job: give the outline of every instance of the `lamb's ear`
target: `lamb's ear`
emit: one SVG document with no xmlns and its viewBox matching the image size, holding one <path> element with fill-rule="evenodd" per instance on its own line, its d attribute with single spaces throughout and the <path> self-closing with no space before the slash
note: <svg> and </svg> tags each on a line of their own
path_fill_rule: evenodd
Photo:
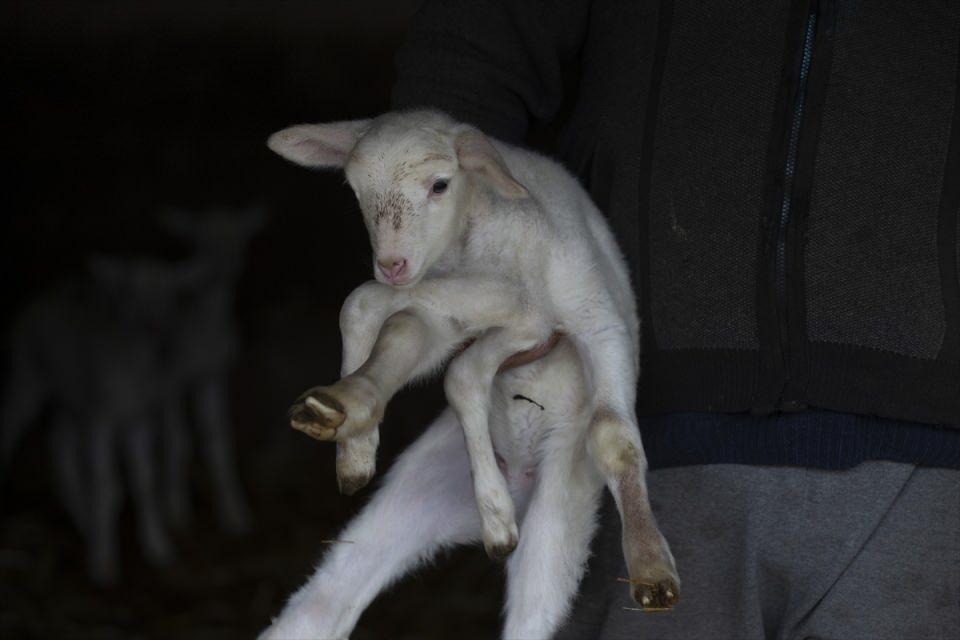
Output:
<svg viewBox="0 0 960 640">
<path fill-rule="evenodd" d="M 303 166 L 319 168 L 342 168 L 358 140 L 369 128 L 371 120 L 366 119 L 322 124 L 307 124 L 292 126 L 275 133 L 268 138 L 267 143 L 268 147 L 281 156 Z"/>
<path fill-rule="evenodd" d="M 516 180 L 510 173 L 502 158 L 490 142 L 480 131 L 471 128 L 463 131 L 456 136 L 454 145 L 460 167 L 468 171 L 475 171 L 481 174 L 496 190 L 502 196 L 509 199 L 518 199 L 530 196 L 528 190 Z"/>
</svg>

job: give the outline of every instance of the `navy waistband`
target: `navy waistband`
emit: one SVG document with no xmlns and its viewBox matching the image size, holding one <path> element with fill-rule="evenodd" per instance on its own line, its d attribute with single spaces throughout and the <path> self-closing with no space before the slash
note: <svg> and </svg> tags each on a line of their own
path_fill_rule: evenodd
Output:
<svg viewBox="0 0 960 640">
<path fill-rule="evenodd" d="M 846 469 L 868 460 L 887 460 L 924 466 L 960 469 L 960 428 L 899 421 L 860 415 L 819 410 L 808 410 L 760 417 L 747 414 L 698 413 L 675 413 L 640 418 L 641 434 L 651 469 L 691 465 L 731 463 L 736 464 L 801 466 L 828 469 Z"/>
</svg>

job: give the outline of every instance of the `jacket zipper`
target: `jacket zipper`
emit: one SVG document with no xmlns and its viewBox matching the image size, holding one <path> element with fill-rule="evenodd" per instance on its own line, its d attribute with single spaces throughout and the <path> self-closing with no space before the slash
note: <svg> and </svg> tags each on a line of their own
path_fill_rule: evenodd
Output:
<svg viewBox="0 0 960 640">
<path fill-rule="evenodd" d="M 794 100 L 784 173 L 784 187 L 778 220 L 775 259 L 776 302 L 778 319 L 779 341 L 784 377 L 779 404 L 782 409 L 802 408 L 783 396 L 789 379 L 790 363 L 787 284 L 787 231 L 790 218 L 800 134 L 803 120 L 808 77 L 812 59 L 817 18 L 817 12 L 812 10 L 808 14 L 805 25 L 804 37 L 797 92 Z"/>
</svg>

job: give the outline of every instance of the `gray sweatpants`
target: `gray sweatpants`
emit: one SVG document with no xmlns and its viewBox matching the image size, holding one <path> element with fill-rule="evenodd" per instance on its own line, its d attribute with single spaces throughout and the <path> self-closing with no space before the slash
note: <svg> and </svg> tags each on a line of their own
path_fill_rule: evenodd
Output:
<svg viewBox="0 0 960 640">
<path fill-rule="evenodd" d="M 890 462 L 868 462 L 846 471 L 731 465 L 696 466 L 661 470 L 649 474 L 650 495 L 658 521 L 674 552 L 682 582 L 680 602 L 671 613 L 639 613 L 619 577 L 626 576 L 620 545 L 620 525 L 615 509 L 605 506 L 591 564 L 571 618 L 558 637 L 564 640 L 807 640 L 960 640 L 960 471 L 922 468 Z"/>
</svg>

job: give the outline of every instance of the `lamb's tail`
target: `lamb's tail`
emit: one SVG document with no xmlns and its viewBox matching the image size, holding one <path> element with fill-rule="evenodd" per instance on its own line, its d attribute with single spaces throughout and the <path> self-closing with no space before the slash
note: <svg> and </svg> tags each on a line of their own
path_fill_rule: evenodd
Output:
<svg viewBox="0 0 960 640">
<path fill-rule="evenodd" d="M 43 404 L 46 394 L 42 376 L 27 341 L 17 336 L 10 342 L 6 381 L 0 401 L 0 475 L 8 468 L 17 446 L 35 420 Z"/>
</svg>

